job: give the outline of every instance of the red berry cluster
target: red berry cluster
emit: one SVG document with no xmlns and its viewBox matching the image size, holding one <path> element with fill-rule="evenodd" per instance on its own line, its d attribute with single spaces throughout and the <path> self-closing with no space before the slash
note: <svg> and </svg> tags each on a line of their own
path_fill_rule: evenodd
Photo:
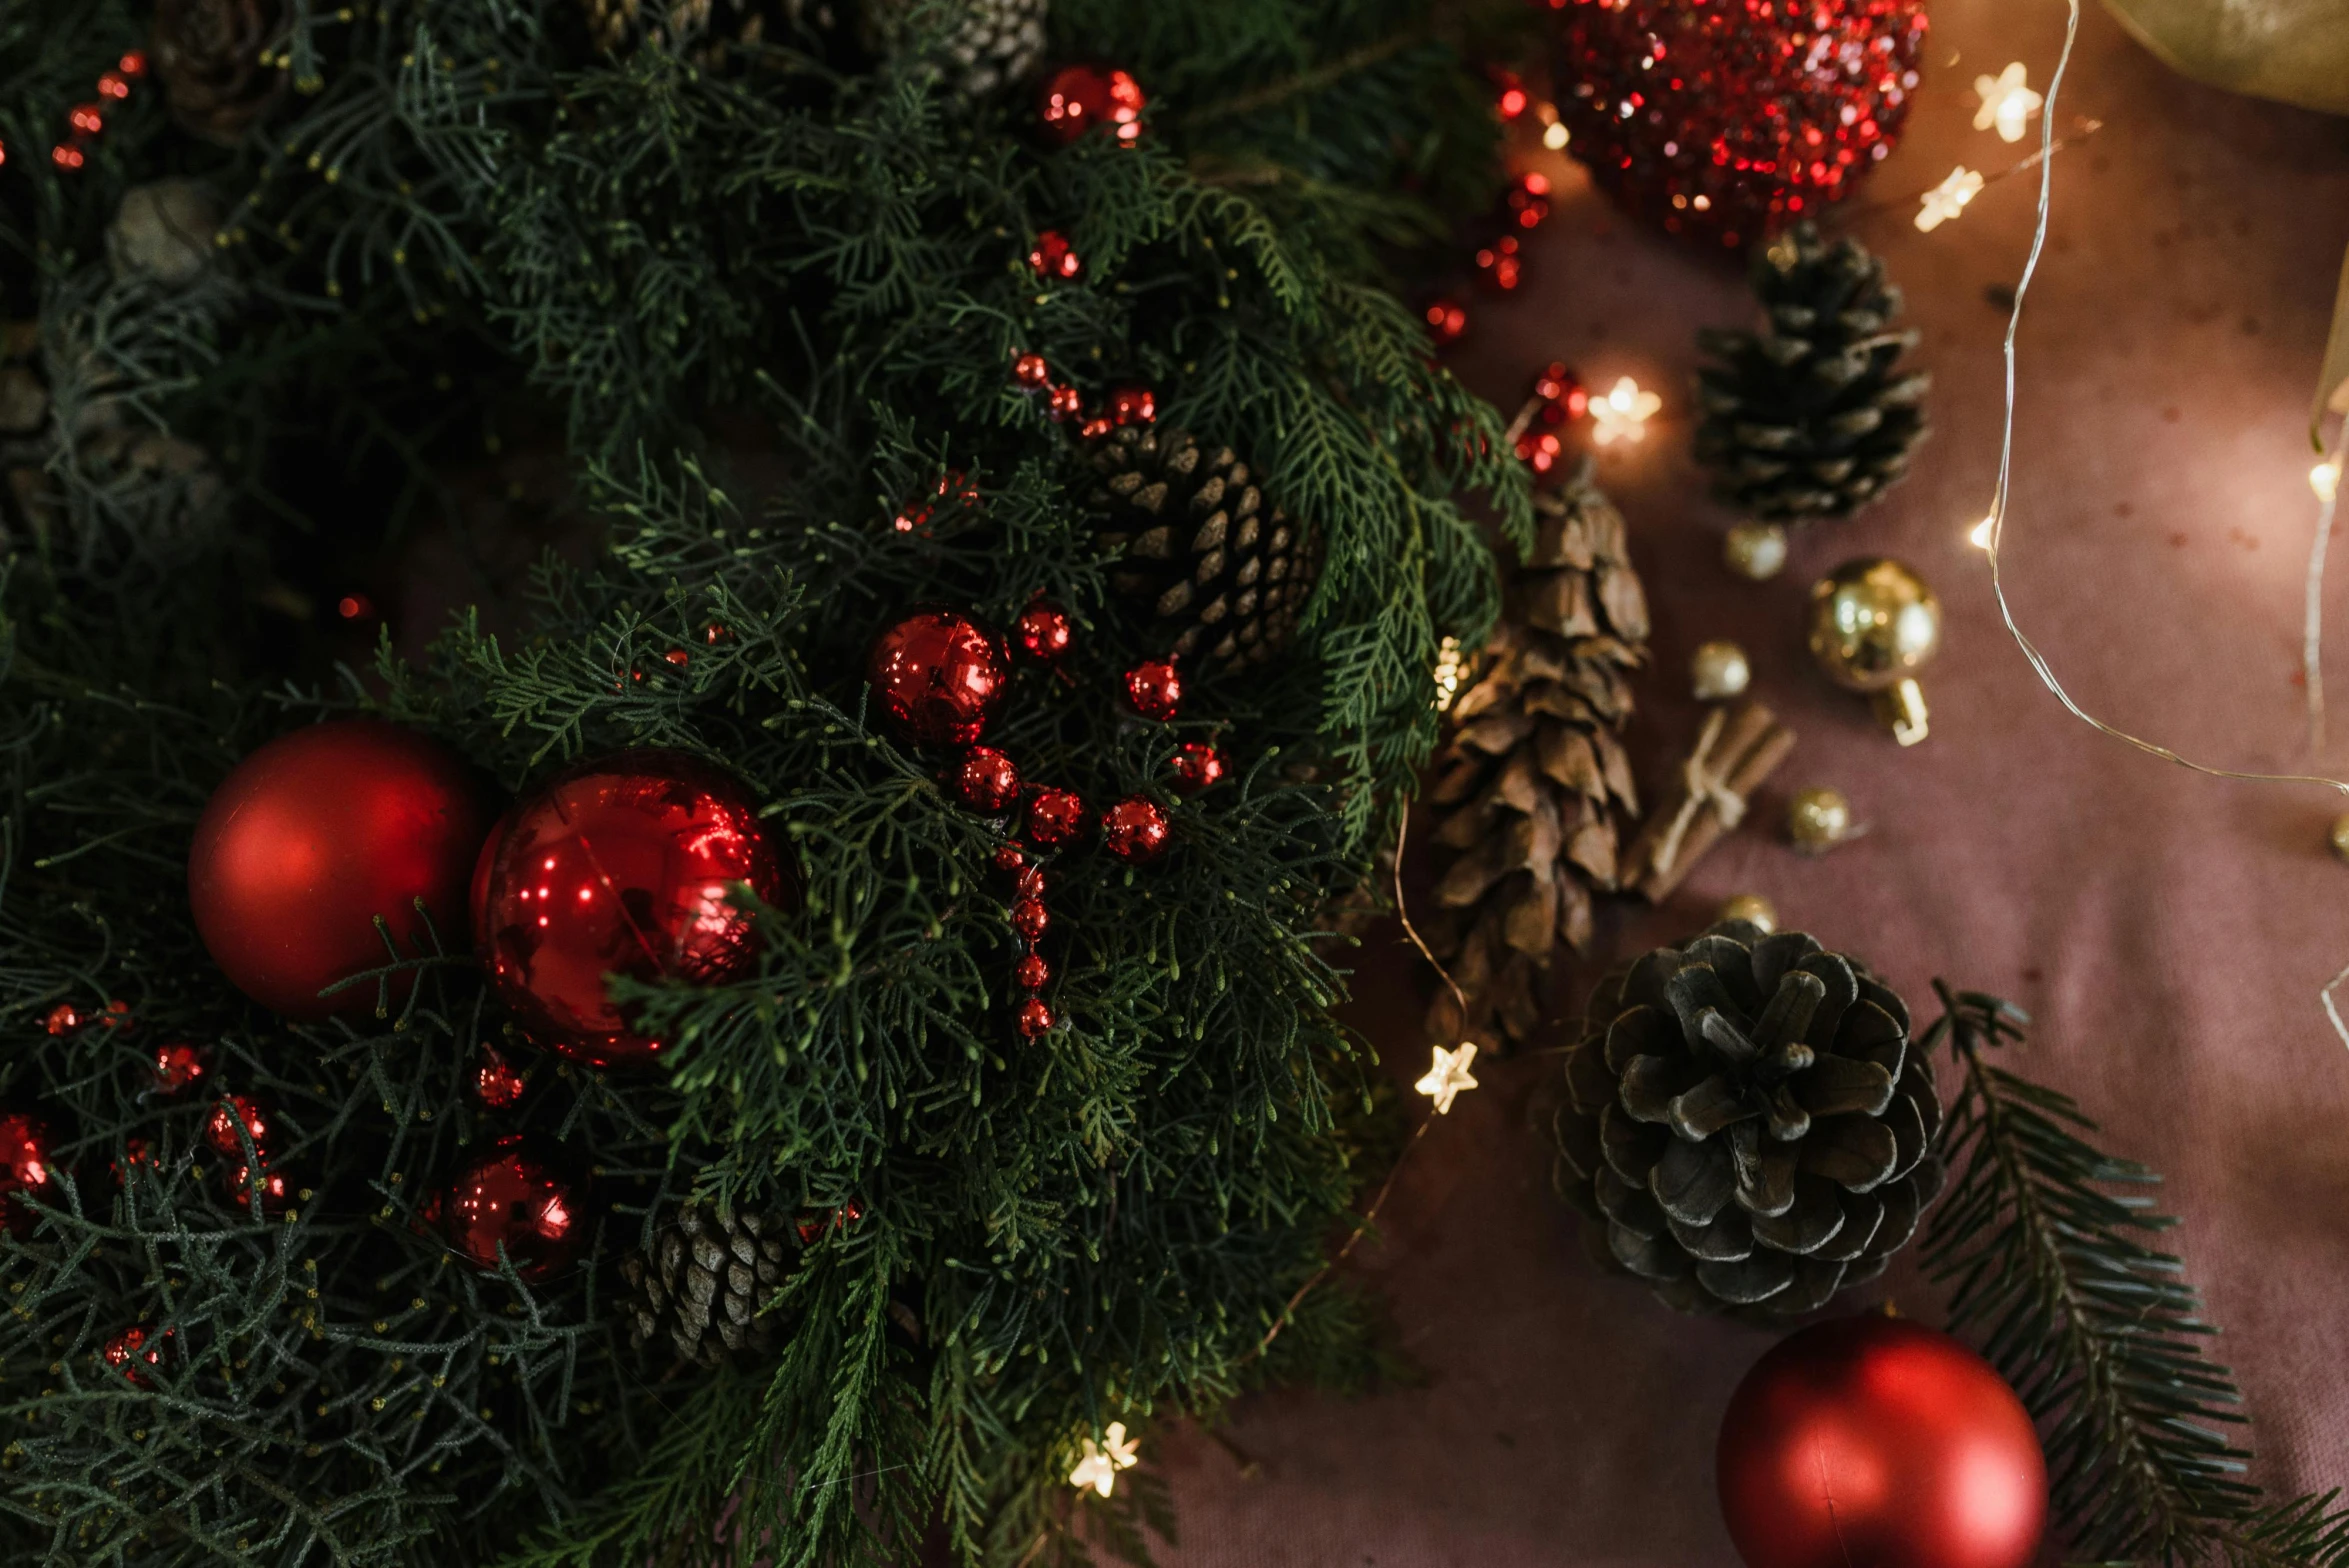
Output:
<svg viewBox="0 0 2349 1568">
<path fill-rule="evenodd" d="M 1534 379 L 1529 414 L 1515 443 L 1515 454 L 1539 476 L 1548 474 L 1562 460 L 1564 449 L 1560 428 L 1587 415 L 1589 394 L 1577 375 L 1562 362 L 1553 361 Z"/>
<path fill-rule="evenodd" d="M 1073 65 L 1056 72 L 1045 85 L 1039 100 L 1039 120 L 1048 135 L 1063 146 L 1071 145 L 1096 128 L 1104 129 L 1120 144 L 1131 145 L 1141 137 L 1141 115 L 1148 99 L 1133 75 L 1121 69 L 1104 69 L 1087 65 Z"/>
<path fill-rule="evenodd" d="M 1060 422 L 1079 420 L 1079 436 L 1092 441 L 1119 427 L 1154 422 L 1156 414 L 1155 393 L 1143 386 L 1122 386 L 1111 391 L 1107 403 L 1091 415 L 1085 414 L 1083 395 L 1074 385 L 1053 382 L 1050 364 L 1039 354 L 1014 352 L 1012 368 L 1013 383 L 1024 391 L 1044 394 L 1051 419 Z"/>
<path fill-rule="evenodd" d="M 1512 182 L 1495 225 L 1501 231 L 1473 251 L 1472 260 L 1477 278 L 1495 292 L 1513 292 L 1524 278 L 1521 234 L 1537 227 L 1550 216 L 1551 182 L 1540 171 L 1527 171 Z M 1431 299 L 1423 314 L 1439 347 L 1456 342 L 1469 330 L 1469 309 L 1453 294 Z"/>
</svg>

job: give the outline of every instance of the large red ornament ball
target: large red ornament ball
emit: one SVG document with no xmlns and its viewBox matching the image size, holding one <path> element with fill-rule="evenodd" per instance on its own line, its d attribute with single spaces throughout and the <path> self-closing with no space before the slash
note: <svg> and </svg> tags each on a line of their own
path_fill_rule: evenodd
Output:
<svg viewBox="0 0 2349 1568">
<path fill-rule="evenodd" d="M 1845 196 L 1871 167 L 1890 153 L 1913 96 L 1928 25 L 1924 0 L 1708 0 L 1547 0 L 1559 14 L 1554 42 L 1557 81 L 1574 84 L 1557 102 L 1574 153 L 1624 206 L 1666 229 L 1734 249 L 1749 245 Z"/>
<path fill-rule="evenodd" d="M 755 797 L 741 781 L 698 757 L 670 750 L 630 750 L 574 767 L 510 810 L 484 847 L 474 878 L 473 914 L 478 950 L 497 998 L 536 1043 L 596 1067 L 649 1061 L 663 1043 L 635 1032 L 606 992 L 609 975 L 715 984 L 738 974 L 752 956 L 756 938 L 752 915 L 731 903 L 729 889 L 744 882 L 771 907 L 796 909 L 798 882 L 763 830 Z"/>
<path fill-rule="evenodd" d="M 916 745 L 967 746 L 981 738 L 1010 682 L 1008 656 L 1000 641 L 971 618 L 954 611 L 932 608 L 911 613 L 882 632 L 870 649 L 866 675 L 877 700 L 902 738 Z"/>
<path fill-rule="evenodd" d="M 1900 1319 L 1865 1316 L 1823 1322 L 1788 1337 L 1761 1359 L 1738 1388 L 1724 1418 L 1716 1457 L 1720 1498 L 1728 1529 L 1747 1568 L 1847 1568 L 1855 1562 L 1893 1568 L 2024 1568 L 2034 1557 L 2047 1512 L 2047 1474 L 2033 1424 L 2017 1396 L 1987 1363 L 1952 1337 Z"/>
<path fill-rule="evenodd" d="M 31 1235 L 40 1218 L 29 1200 L 52 1206 L 62 1203 L 54 1158 L 54 1136 L 45 1122 L 25 1112 L 0 1110 L 0 1223 L 10 1235 L 22 1240 Z"/>
<path fill-rule="evenodd" d="M 544 1280 L 574 1261 L 588 1234 L 582 1193 L 554 1159 L 516 1135 L 506 1135 L 466 1166 L 437 1198 L 436 1222 L 450 1249 L 486 1272 L 498 1269 L 501 1249 L 524 1281 Z"/>
<path fill-rule="evenodd" d="M 1147 98 L 1133 75 L 1121 69 L 1104 69 L 1077 64 L 1060 70 L 1045 86 L 1040 103 L 1040 118 L 1049 135 L 1063 145 L 1072 144 L 1096 126 L 1106 127 L 1119 142 L 1136 142 L 1141 132 L 1140 116 Z"/>
<path fill-rule="evenodd" d="M 952 784 L 958 799 L 971 810 L 990 815 L 1006 812 L 1018 801 L 1022 786 L 1019 770 L 1011 757 L 997 748 L 981 745 L 970 747 L 952 773 Z"/>
<path fill-rule="evenodd" d="M 256 1001 L 289 1018 L 316 1021 L 338 1011 L 373 1009 L 379 989 L 366 981 L 320 996 L 327 986 L 392 961 L 374 922 L 381 916 L 404 951 L 430 951 L 434 932 L 443 948 L 463 951 L 466 878 L 492 816 L 480 782 L 457 754 L 423 734 L 371 719 L 323 723 L 280 737 L 250 754 L 216 789 L 197 823 L 189 857 L 189 889 L 194 918 L 205 947 L 233 984 Z M 431 913 L 430 927 L 414 908 L 420 898 Z"/>
</svg>

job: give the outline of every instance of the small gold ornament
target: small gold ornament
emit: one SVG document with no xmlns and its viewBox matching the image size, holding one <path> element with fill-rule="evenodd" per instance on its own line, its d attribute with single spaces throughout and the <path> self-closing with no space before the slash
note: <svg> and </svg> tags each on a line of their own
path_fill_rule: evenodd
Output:
<svg viewBox="0 0 2349 1568">
<path fill-rule="evenodd" d="M 1774 905 L 1767 899 L 1755 894 L 1741 894 L 1727 899 L 1719 908 L 1717 919 L 1721 921 L 1742 920 L 1755 926 L 1766 935 L 1777 931 L 1778 919 Z"/>
<path fill-rule="evenodd" d="M 1789 802 L 1787 825 L 1789 836 L 1796 848 L 1807 854 L 1820 854 L 1845 842 L 1863 831 L 1855 826 L 1850 802 L 1841 792 L 1831 787 L 1815 786 L 1799 790 Z"/>
<path fill-rule="evenodd" d="M 2333 854 L 2345 862 L 2349 862 L 2349 814 L 2344 814 L 2334 820 L 2329 830 L 2329 841 Z"/>
<path fill-rule="evenodd" d="M 1783 568 L 1788 558 L 1789 542 L 1784 526 L 1778 524 L 1748 521 L 1733 526 L 1724 538 L 1723 562 L 1732 573 L 1752 581 L 1764 581 L 1775 577 Z"/>
<path fill-rule="evenodd" d="M 1712 702 L 1727 700 L 1744 694 L 1750 685 L 1751 675 L 1749 662 L 1743 649 L 1731 640 L 1712 640 L 1699 645 L 1692 654 L 1690 668 L 1693 694 L 1700 701 Z"/>
<path fill-rule="evenodd" d="M 1840 687 L 1871 695 L 1878 716 L 1901 746 L 1915 745 L 1928 735 L 1928 717 L 1922 691 L 1913 676 L 1939 652 L 1942 617 L 1937 597 L 1923 579 L 1904 563 L 1884 558 L 1867 558 L 1846 563 L 1812 586 L 1807 645 L 1820 669 Z"/>
</svg>

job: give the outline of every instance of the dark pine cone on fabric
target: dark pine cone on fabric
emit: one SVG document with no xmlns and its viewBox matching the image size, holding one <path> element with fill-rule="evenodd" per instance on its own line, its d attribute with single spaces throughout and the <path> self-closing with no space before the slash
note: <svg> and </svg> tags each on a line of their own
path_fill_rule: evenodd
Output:
<svg viewBox="0 0 2349 1568">
<path fill-rule="evenodd" d="M 157 0 L 152 27 L 150 52 L 173 120 L 190 133 L 217 145 L 232 146 L 284 91 L 286 72 L 263 58 L 282 36 L 285 18 L 280 0 Z"/>
<path fill-rule="evenodd" d="M 1912 1041 L 1906 1004 L 1860 965 L 1802 933 L 1766 934 L 1748 922 L 1724 921 L 1680 948 L 1658 948 L 1599 985 L 1584 1036 L 1567 1057 L 1568 1102 L 1557 1115 L 1561 1190 L 1604 1228 L 1606 1261 L 1645 1280 L 1674 1307 L 1786 1317 L 1820 1309 L 1838 1289 L 1875 1278 L 1915 1231 L 1920 1213 L 1940 1191 L 1944 1172 L 1931 1147 L 1942 1117 L 1928 1058 Z"/>
<path fill-rule="evenodd" d="M 701 1202 L 686 1202 L 656 1235 L 650 1249 L 628 1255 L 620 1266 L 625 1288 L 622 1312 L 633 1345 L 640 1349 L 665 1336 L 680 1358 L 713 1370 L 733 1354 L 757 1359 L 772 1352 L 779 1323 L 774 1314 L 759 1311 L 788 1278 L 794 1259 L 791 1222 L 781 1215 L 727 1214 Z"/>
<path fill-rule="evenodd" d="M 1312 525 L 1295 521 L 1263 497 L 1251 468 L 1228 447 L 1208 448 L 1184 430 L 1137 424 L 1118 429 L 1100 443 L 1092 461 L 1099 479 L 1087 502 L 1101 520 L 1095 544 L 1114 559 L 1110 577 L 1118 591 L 1147 609 L 1160 650 L 1175 659 L 1228 668 L 1267 662 L 1289 640 L 1311 595 L 1320 567 L 1320 539 Z"/>
</svg>

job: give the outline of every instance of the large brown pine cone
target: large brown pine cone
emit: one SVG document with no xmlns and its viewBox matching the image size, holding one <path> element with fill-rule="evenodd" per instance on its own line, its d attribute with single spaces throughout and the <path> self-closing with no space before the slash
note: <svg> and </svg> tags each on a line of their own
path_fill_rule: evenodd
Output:
<svg viewBox="0 0 2349 1568">
<path fill-rule="evenodd" d="M 286 72 L 262 58 L 282 37 L 284 18 L 281 0 L 157 0 L 151 38 L 153 62 L 174 121 L 194 135 L 220 145 L 234 145 L 283 92 Z"/>
<path fill-rule="evenodd" d="M 761 1311 L 786 1280 L 795 1257 L 789 1220 L 779 1215 L 732 1215 L 700 1202 L 686 1202 L 655 1237 L 650 1251 L 631 1254 L 620 1265 L 626 1288 L 621 1310 L 632 1342 L 639 1348 L 665 1337 L 681 1359 L 712 1369 L 732 1354 L 758 1358 L 773 1350 L 777 1318 Z"/>
</svg>

